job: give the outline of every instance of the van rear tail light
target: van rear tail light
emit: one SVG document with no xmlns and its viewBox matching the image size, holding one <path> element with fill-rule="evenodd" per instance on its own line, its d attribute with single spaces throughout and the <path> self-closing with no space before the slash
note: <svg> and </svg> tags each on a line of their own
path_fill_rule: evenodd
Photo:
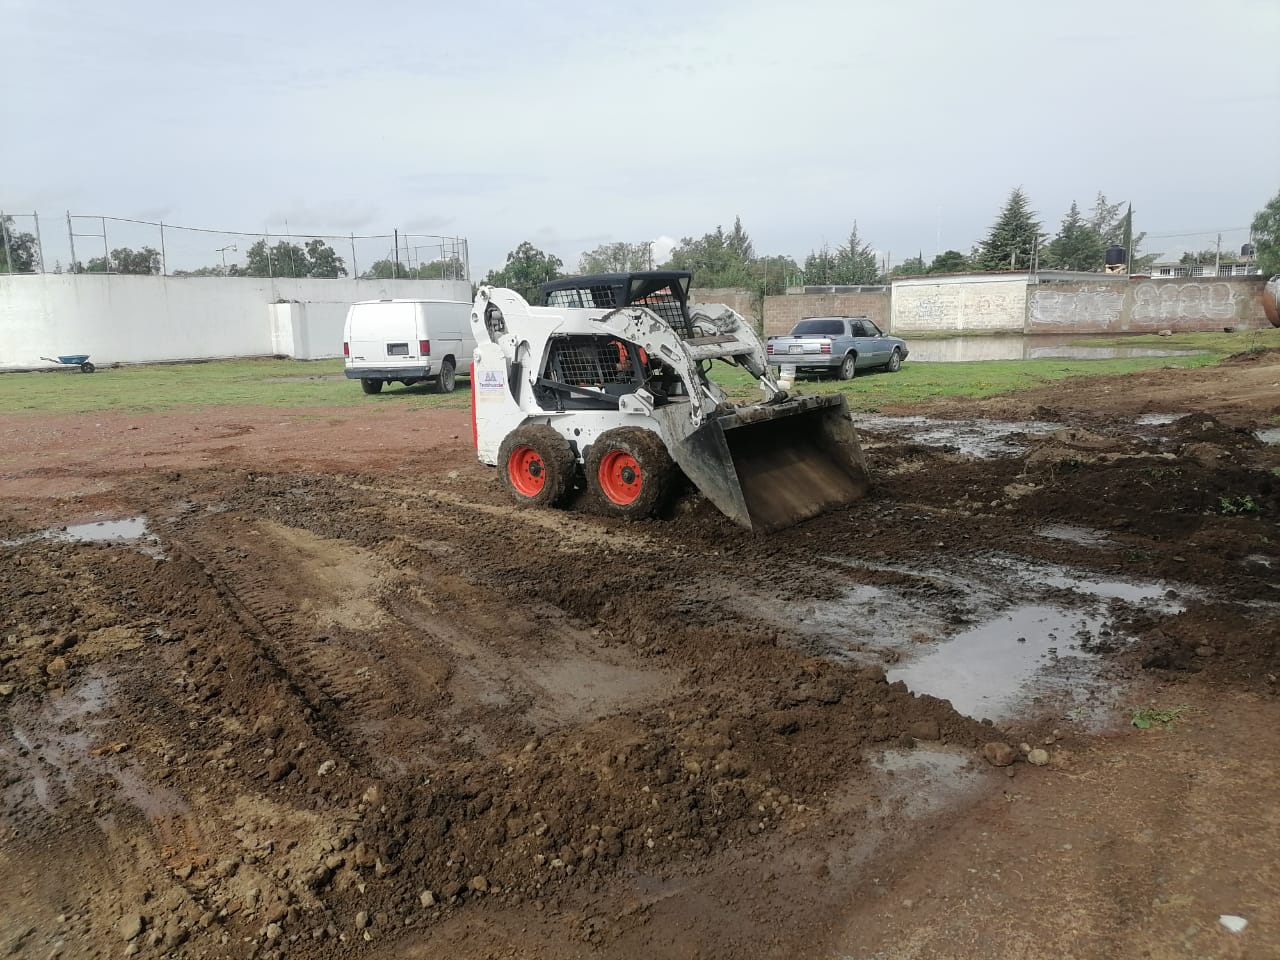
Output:
<svg viewBox="0 0 1280 960">
<path fill-rule="evenodd" d="M 832 350 L 831 343 L 829 342 L 825 342 L 820 345 L 820 349 L 821 353 L 826 354 L 831 354 Z"/>
<path fill-rule="evenodd" d="M 419 340 L 419 356 L 428 356 L 430 353 L 430 340 Z"/>
<path fill-rule="evenodd" d="M 349 357 L 350 355 L 349 343 L 344 341 L 343 346 L 343 357 Z"/>
</svg>

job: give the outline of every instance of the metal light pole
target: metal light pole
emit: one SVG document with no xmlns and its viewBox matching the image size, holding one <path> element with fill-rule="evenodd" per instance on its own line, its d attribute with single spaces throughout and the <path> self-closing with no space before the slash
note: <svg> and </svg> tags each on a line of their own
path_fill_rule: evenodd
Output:
<svg viewBox="0 0 1280 960">
<path fill-rule="evenodd" d="M 227 276 L 227 267 L 225 255 L 226 251 L 230 250 L 234 252 L 238 252 L 238 248 L 234 243 L 217 249 L 215 252 L 220 252 L 222 260 L 223 276 Z"/>
</svg>

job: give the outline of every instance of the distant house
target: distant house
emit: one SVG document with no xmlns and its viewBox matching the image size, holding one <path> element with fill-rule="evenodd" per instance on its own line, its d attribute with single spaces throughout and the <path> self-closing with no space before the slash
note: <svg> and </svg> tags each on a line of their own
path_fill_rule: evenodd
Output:
<svg viewBox="0 0 1280 960">
<path fill-rule="evenodd" d="M 1153 278 L 1166 278 L 1228 277 L 1258 275 L 1260 271 L 1256 264 L 1251 245 L 1245 245 L 1241 256 L 1226 252 L 1214 263 L 1185 263 L 1180 261 L 1160 261 L 1153 264 L 1148 272 Z"/>
</svg>

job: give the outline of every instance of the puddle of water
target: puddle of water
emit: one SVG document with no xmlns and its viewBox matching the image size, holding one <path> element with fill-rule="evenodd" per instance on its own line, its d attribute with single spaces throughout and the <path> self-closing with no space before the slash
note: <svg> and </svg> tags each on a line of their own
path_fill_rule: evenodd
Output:
<svg viewBox="0 0 1280 960">
<path fill-rule="evenodd" d="M 895 749 L 886 751 L 873 762 L 874 767 L 892 775 L 893 785 L 887 792 L 903 804 L 901 812 L 911 817 L 921 817 L 938 812 L 949 806 L 951 802 L 981 780 L 981 775 L 974 765 L 970 754 L 920 747 L 910 750 Z"/>
<path fill-rule="evenodd" d="M 1044 538 L 1068 542 L 1086 546 L 1109 546 L 1114 545 L 1112 540 L 1103 532 L 1091 528 L 1068 524 L 1052 524 L 1041 527 L 1036 531 L 1037 535 Z"/>
<path fill-rule="evenodd" d="M 19 546 L 38 541 L 47 540 L 62 542 L 93 543 L 135 543 L 143 553 L 158 558 L 164 557 L 159 538 L 151 532 L 146 517 L 137 516 L 72 525 L 40 531 L 18 539 L 0 541 L 0 546 Z"/>
<path fill-rule="evenodd" d="M 1186 607 L 1177 599 L 1183 595 L 1195 595 L 1196 591 L 1181 585 L 1175 591 L 1168 582 L 1139 582 L 1116 580 L 1095 580 L 1080 571 L 1063 566 L 1040 564 L 1012 557 L 995 557 L 990 561 L 996 568 L 1007 570 L 1016 575 L 1019 582 L 1029 586 L 1044 586 L 1065 590 L 1105 600 L 1118 600 L 1172 614 L 1182 612 Z"/>
<path fill-rule="evenodd" d="M 64 792 L 72 792 L 82 783 L 106 777 L 116 781 L 120 797 L 153 819 L 182 812 L 187 808 L 178 794 L 168 788 L 147 783 L 128 763 L 110 754 L 95 757 L 90 746 L 101 723 L 96 716 L 107 704 L 112 691 L 107 678 L 99 673 L 91 673 L 84 681 L 61 696 L 44 702 L 36 713 L 25 716 L 13 716 L 10 730 L 12 741 L 22 749 L 14 752 L 0 737 L 0 758 L 24 772 L 14 789 L 29 790 L 38 805 L 50 814 L 60 815 L 60 798 L 53 793 L 55 783 Z"/>
<path fill-rule="evenodd" d="M 1018 436 L 1026 434 L 1046 434 L 1061 429 L 1061 424 L 1041 421 L 947 420 L 915 416 L 895 417 L 879 415 L 855 415 L 855 426 L 878 432 L 894 434 L 928 446 L 952 447 L 962 454 L 980 458 L 989 458 L 1013 455 L 1022 451 L 1026 445 Z"/>
<path fill-rule="evenodd" d="M 1051 359 L 1109 359 L 1135 357 L 1167 357 L 1199 354 L 1204 351 L 1128 345 L 1124 337 L 1116 337 L 1114 344 L 1082 346 L 1073 344 L 1079 335 L 1025 335 L 1012 334 L 995 336 L 961 336 L 932 339 L 909 339 L 910 360 L 924 362 L 963 362 L 1001 360 Z"/>
<path fill-rule="evenodd" d="M 1138 416 L 1134 421 L 1136 425 L 1143 426 L 1165 426 L 1184 418 L 1187 414 L 1161 413 L 1152 413 Z"/>
<path fill-rule="evenodd" d="M 1257 430 L 1256 434 L 1258 438 L 1262 443 L 1270 445 L 1280 444 L 1280 427 L 1275 428 L 1268 428 Z"/>
<path fill-rule="evenodd" d="M 1025 698 L 1033 681 L 1037 692 L 1072 689 L 1080 684 L 1082 671 L 1076 669 L 1095 657 L 1079 648 L 1077 637 L 1091 636 L 1106 625 L 1104 617 L 1044 604 L 1029 604 L 1013 608 L 1001 616 L 957 634 L 929 652 L 887 672 L 890 683 L 901 680 L 914 691 L 949 700 L 958 712 L 981 719 L 1002 720 Z"/>
</svg>

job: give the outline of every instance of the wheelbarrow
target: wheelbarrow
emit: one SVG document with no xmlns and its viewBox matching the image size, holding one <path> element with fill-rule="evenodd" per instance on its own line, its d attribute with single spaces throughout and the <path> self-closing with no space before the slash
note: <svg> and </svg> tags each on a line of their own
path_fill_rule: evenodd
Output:
<svg viewBox="0 0 1280 960">
<path fill-rule="evenodd" d="M 83 373 L 94 373 L 96 369 L 95 365 L 89 360 L 89 355 L 63 355 L 55 358 L 42 356 L 41 359 L 54 363 L 71 366 L 78 366 Z"/>
</svg>

